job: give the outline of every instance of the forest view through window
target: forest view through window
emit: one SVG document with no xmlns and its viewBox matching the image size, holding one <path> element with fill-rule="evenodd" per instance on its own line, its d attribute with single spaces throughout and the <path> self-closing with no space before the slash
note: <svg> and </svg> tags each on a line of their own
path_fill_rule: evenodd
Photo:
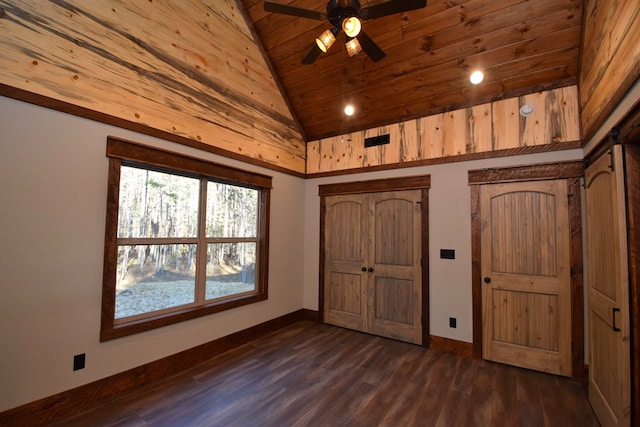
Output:
<svg viewBox="0 0 640 427">
<path fill-rule="evenodd" d="M 194 303 L 198 300 L 197 283 L 204 287 L 204 300 L 212 300 L 255 290 L 256 237 L 257 233 L 257 190 L 133 167 L 121 167 L 118 239 L 118 262 L 115 318 L 120 319 Z M 200 184 L 206 187 L 205 239 L 200 242 L 199 222 Z M 199 244 L 206 245 L 205 261 L 206 283 L 198 283 L 197 277 Z"/>
<path fill-rule="evenodd" d="M 103 290 L 103 339 L 130 334 L 120 331 L 130 329 L 132 333 L 252 302 L 266 298 L 266 275 L 259 272 L 266 269 L 266 212 L 269 189 L 245 182 L 237 182 L 218 176 L 212 176 L 194 171 L 194 167 L 208 165 L 200 160 L 174 155 L 168 165 L 160 167 L 135 161 L 114 158 L 110 178 L 110 189 L 117 190 L 117 212 L 108 212 L 106 249 L 112 256 L 105 256 L 105 284 Z M 218 175 L 227 170 L 215 164 L 214 172 Z M 128 147 L 118 140 L 109 142 L 115 147 Z M 244 175 L 233 169 L 228 169 L 230 177 Z M 115 239 L 109 239 L 110 225 L 115 228 Z M 113 272 L 113 277 L 107 277 L 107 270 Z M 167 152 L 161 158 L 167 162 Z M 144 148 L 158 154 L 156 149 Z M 105 326 L 107 315 L 111 319 Z M 110 196 L 115 202 L 116 194 Z"/>
</svg>

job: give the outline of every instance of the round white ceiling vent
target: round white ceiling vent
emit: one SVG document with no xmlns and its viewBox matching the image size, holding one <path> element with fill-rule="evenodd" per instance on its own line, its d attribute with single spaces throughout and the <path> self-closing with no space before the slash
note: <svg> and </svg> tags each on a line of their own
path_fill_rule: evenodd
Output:
<svg viewBox="0 0 640 427">
<path fill-rule="evenodd" d="M 535 109 L 533 105 L 529 104 L 525 104 L 521 106 L 519 111 L 521 116 L 525 117 L 529 116 L 533 113 Z"/>
</svg>

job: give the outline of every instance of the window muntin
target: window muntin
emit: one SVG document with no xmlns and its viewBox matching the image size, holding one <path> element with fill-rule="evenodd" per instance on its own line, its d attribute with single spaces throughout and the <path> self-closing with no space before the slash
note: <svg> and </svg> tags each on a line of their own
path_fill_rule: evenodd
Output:
<svg viewBox="0 0 640 427">
<path fill-rule="evenodd" d="M 267 293 L 268 208 L 271 178 L 120 140 L 109 137 L 107 151 L 110 161 L 101 340 L 110 339 L 266 299 Z"/>
</svg>

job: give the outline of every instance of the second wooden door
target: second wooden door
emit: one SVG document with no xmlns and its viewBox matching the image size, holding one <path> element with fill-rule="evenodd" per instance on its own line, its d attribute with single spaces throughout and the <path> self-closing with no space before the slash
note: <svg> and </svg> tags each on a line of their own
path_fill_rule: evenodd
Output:
<svg viewBox="0 0 640 427">
<path fill-rule="evenodd" d="M 324 281 L 324 320 L 328 323 L 378 335 L 418 344 L 422 344 L 421 209 L 421 190 L 329 196 L 326 200 L 324 247 L 325 251 Z"/>
<path fill-rule="evenodd" d="M 570 240 L 567 187 L 566 180 L 556 180 L 482 185 L 480 190 L 482 265 L 483 358 L 490 360 L 567 376 L 571 376 L 571 301 L 570 278 Z"/>
</svg>

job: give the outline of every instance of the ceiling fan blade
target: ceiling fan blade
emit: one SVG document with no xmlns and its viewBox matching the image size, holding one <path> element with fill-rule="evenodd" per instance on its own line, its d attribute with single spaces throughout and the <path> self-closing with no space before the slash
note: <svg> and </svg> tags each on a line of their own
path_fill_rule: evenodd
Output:
<svg viewBox="0 0 640 427">
<path fill-rule="evenodd" d="M 370 57 L 373 62 L 377 62 L 383 59 L 386 55 L 384 51 L 363 31 L 358 34 L 357 38 L 364 52 Z"/>
<path fill-rule="evenodd" d="M 318 57 L 319 57 L 322 52 L 320 48 L 318 47 L 316 43 L 314 43 L 312 48 L 308 53 L 302 60 L 301 62 L 304 64 L 313 64 Z"/>
<path fill-rule="evenodd" d="M 264 5 L 264 11 L 278 13 L 292 16 L 305 18 L 317 20 L 326 20 L 327 16 L 325 13 L 308 9 L 301 8 L 294 6 L 278 3 L 273 2 L 265 0 Z"/>
<path fill-rule="evenodd" d="M 360 12 L 359 17 L 364 20 L 368 20 L 381 17 L 409 11 L 426 7 L 427 0 L 390 0 L 385 2 L 373 5 L 369 7 L 362 8 Z"/>
</svg>

